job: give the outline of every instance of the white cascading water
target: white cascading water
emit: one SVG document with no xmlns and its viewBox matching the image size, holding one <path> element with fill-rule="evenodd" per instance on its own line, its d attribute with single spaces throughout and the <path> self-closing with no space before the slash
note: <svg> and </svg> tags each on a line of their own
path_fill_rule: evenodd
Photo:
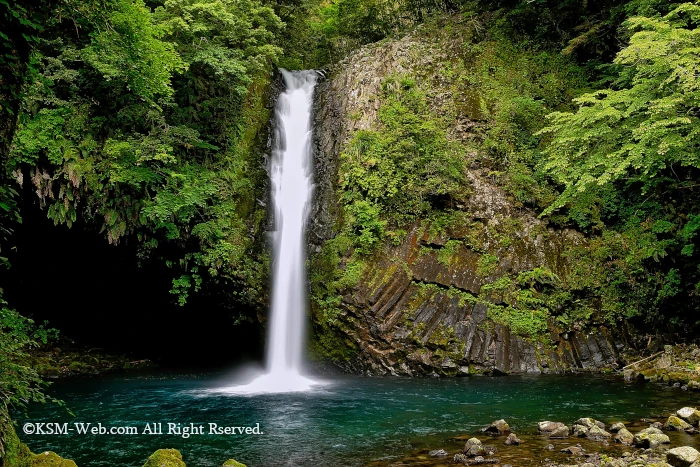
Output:
<svg viewBox="0 0 700 467">
<path fill-rule="evenodd" d="M 267 372 L 246 385 L 229 388 L 229 392 L 244 393 L 271 393 L 304 391 L 319 383 L 302 375 L 302 369 L 307 303 L 306 276 L 306 239 L 305 230 L 313 188 L 313 175 L 311 113 L 317 75 L 316 71 L 300 71 L 292 72 L 281 70 L 287 90 L 279 96 L 276 107 L 277 133 L 271 167 L 272 196 L 275 228 L 273 250 L 273 268 L 271 312 L 268 330 L 266 365 Z"/>
</svg>

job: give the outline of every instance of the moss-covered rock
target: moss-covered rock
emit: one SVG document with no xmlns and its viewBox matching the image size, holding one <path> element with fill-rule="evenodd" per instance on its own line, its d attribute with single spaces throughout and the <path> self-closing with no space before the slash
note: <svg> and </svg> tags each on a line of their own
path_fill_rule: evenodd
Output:
<svg viewBox="0 0 700 467">
<path fill-rule="evenodd" d="M 4 455 L 0 453 L 0 466 L 5 467 L 28 467 L 32 465 L 31 463 L 33 455 L 27 446 L 20 441 L 11 423 L 6 421 L 0 421 L 0 442 L 4 450 Z"/>
<path fill-rule="evenodd" d="M 151 455 L 143 466 L 144 467 L 186 467 L 185 463 L 183 462 L 181 453 L 175 449 L 160 449 Z"/>
<path fill-rule="evenodd" d="M 246 465 L 236 461 L 237 460 L 232 459 L 228 459 L 222 466 L 223 467 L 246 467 Z"/>
<path fill-rule="evenodd" d="M 53 452 L 48 451 L 38 454 L 34 455 L 29 466 L 34 467 L 77 467 L 76 463 L 71 460 L 65 459 Z"/>
<path fill-rule="evenodd" d="M 634 435 L 633 444 L 638 447 L 653 448 L 660 446 L 662 444 L 670 444 L 670 438 L 659 430 L 655 428 L 648 428 Z"/>
<path fill-rule="evenodd" d="M 677 411 L 677 416 L 692 425 L 697 425 L 700 421 L 700 412 L 696 408 L 690 407 L 685 407 Z"/>
<path fill-rule="evenodd" d="M 677 431 L 684 431 L 692 429 L 692 426 L 678 417 L 674 416 L 670 416 L 664 426 L 665 429 Z"/>
</svg>

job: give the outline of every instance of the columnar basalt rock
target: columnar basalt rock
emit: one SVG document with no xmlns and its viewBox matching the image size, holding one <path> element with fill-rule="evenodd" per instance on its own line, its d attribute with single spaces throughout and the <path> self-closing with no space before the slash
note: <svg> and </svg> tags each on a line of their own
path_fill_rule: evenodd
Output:
<svg viewBox="0 0 700 467">
<path fill-rule="evenodd" d="M 353 349 L 335 361 L 349 372 L 392 375 L 448 375 L 561 372 L 573 369 L 594 369 L 618 364 L 625 334 L 601 324 L 586 330 L 579 327 L 564 329 L 552 321 L 544 339 L 527 339 L 489 317 L 489 307 L 504 305 L 496 295 L 483 294 L 483 286 L 506 276 L 513 276 L 538 268 L 547 269 L 559 277 L 566 277 L 568 267 L 565 251 L 587 243 L 582 235 L 570 229 L 553 229 L 533 211 L 515 205 L 504 190 L 491 179 L 487 170 L 471 167 L 466 173 L 470 194 L 467 202 L 453 207 L 461 221 L 445 228 L 419 221 L 405 226 L 403 236 L 393 243 L 388 241 L 367 263 L 357 283 L 340 291 L 338 312 L 331 325 L 336 335 L 324 338 Z M 340 157 L 354 131 L 376 129 L 381 125 L 377 115 L 382 103 L 382 83 L 387 76 L 408 73 L 431 82 L 436 91 L 429 96 L 428 103 L 438 111 L 442 103 L 438 65 L 448 58 L 444 49 L 421 36 L 419 31 L 398 40 L 392 40 L 364 47 L 329 70 L 328 78 L 317 86 L 314 114 L 316 186 L 308 237 L 311 260 L 336 233 L 340 218 L 338 197 Z M 465 117 L 455 122 L 451 138 L 466 139 L 481 122 Z M 490 269 L 480 268 L 485 252 L 496 259 Z M 348 251 L 338 267 L 343 268 L 351 252 Z M 316 321 L 324 320 L 322 313 L 316 310 Z"/>
</svg>

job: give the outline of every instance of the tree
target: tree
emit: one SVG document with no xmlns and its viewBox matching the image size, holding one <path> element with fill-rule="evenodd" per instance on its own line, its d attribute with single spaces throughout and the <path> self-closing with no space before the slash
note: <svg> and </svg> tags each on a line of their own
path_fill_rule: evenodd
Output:
<svg viewBox="0 0 700 467">
<path fill-rule="evenodd" d="M 700 5 L 686 2 L 662 18 L 633 17 L 627 23 L 627 27 L 634 32 L 628 45 L 616 56 L 615 63 L 623 68 L 617 89 L 606 89 L 586 94 L 573 101 L 580 106 L 576 112 L 556 112 L 549 115 L 550 124 L 539 133 L 551 136 L 551 141 L 545 150 L 548 160 L 546 168 L 555 180 L 565 186 L 564 191 L 546 211 L 545 215 L 576 201 L 583 193 L 622 180 L 640 183 L 643 191 L 653 190 L 668 173 L 680 168 L 700 169 L 700 34 Z"/>
</svg>

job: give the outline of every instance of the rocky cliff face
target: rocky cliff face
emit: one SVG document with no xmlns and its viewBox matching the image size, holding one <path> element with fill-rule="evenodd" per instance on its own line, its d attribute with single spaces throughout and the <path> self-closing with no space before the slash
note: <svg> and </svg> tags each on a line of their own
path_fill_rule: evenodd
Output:
<svg viewBox="0 0 700 467">
<path fill-rule="evenodd" d="M 515 206 L 502 188 L 493 182 L 487 170 L 474 165 L 466 175 L 470 188 L 466 203 L 458 205 L 447 226 L 418 221 L 405 227 L 406 236 L 400 242 L 388 243 L 364 268 L 360 278 L 354 286 L 343 288 L 339 316 L 322 333 L 332 328 L 335 340 L 348 349 L 337 362 L 348 371 L 393 375 L 558 372 L 616 365 L 620 358 L 619 351 L 625 344 L 622 333 L 602 326 L 580 330 L 576 325 L 567 330 L 549 319 L 543 338 L 518 332 L 517 323 L 497 318 L 514 303 L 496 290 L 486 291 L 483 286 L 530 271 L 546 270 L 565 281 L 569 266 L 565 254 L 571 248 L 585 244 L 585 238 L 575 231 L 552 229 L 533 212 Z M 324 243 L 335 235 L 340 215 L 337 198 L 339 156 L 355 130 L 376 128 L 383 79 L 393 74 L 406 74 L 431 82 L 430 105 L 439 110 L 442 101 L 450 98 L 438 65 L 449 60 L 450 49 L 423 38 L 420 29 L 405 38 L 369 46 L 352 55 L 332 69 L 328 79 L 318 85 L 315 115 L 317 186 L 310 233 L 311 254 L 318 253 Z M 480 124 L 475 106 L 465 102 L 464 110 L 451 125 L 451 138 L 465 141 Z M 316 311 L 315 320 L 323 319 Z"/>
</svg>

